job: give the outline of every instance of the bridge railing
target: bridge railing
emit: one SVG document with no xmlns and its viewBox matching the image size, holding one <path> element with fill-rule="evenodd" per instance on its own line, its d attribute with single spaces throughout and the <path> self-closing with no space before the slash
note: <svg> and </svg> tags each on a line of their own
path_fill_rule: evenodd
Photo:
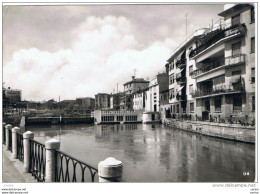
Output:
<svg viewBox="0 0 260 194">
<path fill-rule="evenodd" d="M 88 164 L 70 155 L 59 150 L 60 144 L 59 140 L 52 139 L 45 142 L 45 144 L 34 140 L 34 133 L 29 131 L 22 133 L 20 132 L 20 128 L 16 127 L 12 128 L 12 126 L 3 124 L 3 143 L 5 143 L 5 149 L 12 151 L 12 159 L 17 159 L 24 163 L 23 168 L 24 173 L 30 173 L 39 182 L 117 182 L 121 181 L 122 175 L 122 169 L 123 165 L 122 162 L 110 157 L 103 161 L 99 162 L 98 168 Z"/>
</svg>

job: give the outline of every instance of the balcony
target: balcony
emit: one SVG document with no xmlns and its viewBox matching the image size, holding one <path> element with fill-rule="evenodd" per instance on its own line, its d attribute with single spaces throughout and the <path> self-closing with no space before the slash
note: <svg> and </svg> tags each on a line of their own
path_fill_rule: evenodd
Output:
<svg viewBox="0 0 260 194">
<path fill-rule="evenodd" d="M 186 101 L 187 97 L 185 93 L 185 95 L 180 95 L 179 92 L 176 96 L 176 99 L 179 101 Z"/>
<path fill-rule="evenodd" d="M 183 58 L 179 59 L 176 63 L 176 67 L 178 68 L 182 68 L 186 66 L 186 58 Z"/>
<path fill-rule="evenodd" d="M 207 64 L 200 68 L 191 72 L 190 75 L 193 78 L 195 78 L 203 74 L 203 75 L 218 69 L 225 68 L 231 66 L 239 65 L 245 63 L 245 55 L 243 54 L 239 54 L 241 55 L 227 57 L 227 58 L 212 62 L 208 64 Z"/>
<path fill-rule="evenodd" d="M 246 31 L 246 27 L 245 24 L 239 24 L 241 25 L 236 25 L 222 29 L 222 28 L 216 30 L 211 32 L 204 36 L 202 42 L 197 48 L 190 51 L 189 56 L 191 58 L 192 58 L 208 48 L 219 41 L 220 40 L 225 38 L 229 39 L 230 38 L 235 36 L 233 35 L 244 35 Z"/>
<path fill-rule="evenodd" d="M 177 78 L 176 79 L 178 85 L 185 84 L 186 82 L 186 77 L 182 77 L 184 76 Z"/>
<path fill-rule="evenodd" d="M 195 91 L 192 97 L 197 98 L 203 98 L 213 96 L 228 94 L 244 92 L 245 90 L 245 88 L 243 84 L 241 83 L 237 83 L 239 84 L 224 84 L 220 86 L 212 87 L 214 88 L 209 88 L 205 90 L 199 90 Z"/>
</svg>

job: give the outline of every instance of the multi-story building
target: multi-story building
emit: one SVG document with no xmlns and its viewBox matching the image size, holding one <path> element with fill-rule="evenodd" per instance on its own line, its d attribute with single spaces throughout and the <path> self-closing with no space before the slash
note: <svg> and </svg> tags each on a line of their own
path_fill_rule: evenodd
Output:
<svg viewBox="0 0 260 194">
<path fill-rule="evenodd" d="M 169 102 L 172 115 L 177 116 L 180 114 L 188 114 L 197 119 L 216 121 L 224 121 L 236 116 L 254 118 L 255 103 L 255 29 L 254 6 L 249 4 L 224 5 L 224 11 L 218 15 L 224 17 L 224 21 L 220 20 L 210 28 L 198 30 L 181 45 L 176 50 L 168 60 L 169 68 Z"/>
<path fill-rule="evenodd" d="M 99 93 L 95 95 L 95 109 L 102 109 L 107 110 L 105 109 L 110 109 L 110 94 L 104 93 Z"/>
<path fill-rule="evenodd" d="M 78 108 L 84 112 L 87 110 L 94 110 L 95 104 L 95 100 L 94 98 L 86 97 L 84 98 L 77 98 L 76 101 L 77 105 L 78 103 Z"/>
<path fill-rule="evenodd" d="M 161 91 L 168 89 L 169 85 L 169 81 L 168 74 L 166 73 L 161 73 L 157 75 L 156 76 L 153 80 L 150 81 L 149 86 L 149 90 L 145 93 L 147 93 L 147 104 L 145 108 L 145 111 L 148 112 L 159 112 L 160 108 L 160 95 Z"/>
<path fill-rule="evenodd" d="M 114 93 L 116 94 L 111 94 L 110 99 L 110 108 L 114 110 L 120 110 L 120 98 L 125 94 L 123 93 Z"/>
<path fill-rule="evenodd" d="M 135 76 L 132 76 L 132 80 L 127 82 L 124 85 L 123 83 L 124 89 L 124 95 L 120 97 L 120 110 L 133 110 L 133 96 L 132 94 L 138 91 L 140 91 L 148 87 L 149 81 L 147 81 L 142 78 L 135 78 Z"/>
<path fill-rule="evenodd" d="M 22 94 L 21 90 L 15 89 L 11 89 L 9 86 L 8 88 L 4 90 L 4 99 L 6 100 L 6 104 L 11 105 L 17 104 L 17 103 L 21 102 L 21 94 L 22 96 L 21 92 Z"/>
<path fill-rule="evenodd" d="M 137 91 L 132 94 L 133 96 L 133 110 L 145 110 L 145 105 L 146 107 L 145 101 L 146 103 L 145 96 L 146 98 L 146 93 L 149 89 L 148 87 L 142 90 Z"/>
<path fill-rule="evenodd" d="M 254 118 L 255 94 L 255 29 L 254 6 L 249 4 L 243 4 L 231 5 L 229 4 L 224 6 L 224 11 L 219 14 L 220 16 L 224 17 L 224 23 L 220 21 L 207 31 L 204 34 L 197 42 L 196 48 L 192 49 L 188 56 L 195 61 L 194 71 L 191 73 L 196 82 L 196 90 L 192 97 L 196 100 L 195 114 L 203 120 L 219 121 L 223 121 L 233 116 L 249 117 Z"/>
<path fill-rule="evenodd" d="M 183 43 L 177 48 L 169 59 L 167 64 L 169 67 L 168 75 L 169 73 L 169 101 L 171 116 L 175 117 L 181 114 L 189 114 L 194 116 L 194 111 L 195 101 L 191 95 L 194 91 L 195 81 L 190 75 L 195 65 L 195 60 L 190 58 L 189 55 L 190 50 L 196 47 L 196 43 L 199 37 L 201 37 L 207 29 L 200 29 L 195 32 Z"/>
</svg>

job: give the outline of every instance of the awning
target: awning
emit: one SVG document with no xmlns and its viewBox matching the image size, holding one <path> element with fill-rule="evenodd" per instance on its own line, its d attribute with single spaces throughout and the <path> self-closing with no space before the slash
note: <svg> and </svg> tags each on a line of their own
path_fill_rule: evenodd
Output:
<svg viewBox="0 0 260 194">
<path fill-rule="evenodd" d="M 241 77 L 240 75 L 235 75 L 231 77 L 230 82 L 231 84 L 239 82 Z"/>
<path fill-rule="evenodd" d="M 181 90 L 182 90 L 184 86 L 181 87 L 176 90 L 177 92 L 181 92 Z"/>
</svg>

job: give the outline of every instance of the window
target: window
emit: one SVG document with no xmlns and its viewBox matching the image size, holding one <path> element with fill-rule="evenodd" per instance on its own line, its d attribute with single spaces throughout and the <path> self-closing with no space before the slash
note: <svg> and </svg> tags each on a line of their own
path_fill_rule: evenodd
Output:
<svg viewBox="0 0 260 194">
<path fill-rule="evenodd" d="M 252 96 L 252 111 L 255 111 L 255 96 Z"/>
<path fill-rule="evenodd" d="M 178 103 L 176 110 L 177 108 L 176 112 L 179 113 L 179 105 Z"/>
<path fill-rule="evenodd" d="M 255 23 L 255 8 L 253 8 L 255 7 L 251 8 L 251 23 Z"/>
<path fill-rule="evenodd" d="M 173 113 L 175 113 L 175 105 L 173 105 Z"/>
<path fill-rule="evenodd" d="M 194 102 L 191 102 L 190 105 L 190 112 L 194 112 Z"/>
<path fill-rule="evenodd" d="M 234 95 L 233 98 L 233 110 L 236 111 L 241 111 L 242 109 L 242 96 L 240 95 Z"/>
<path fill-rule="evenodd" d="M 237 42 L 239 43 L 232 44 L 232 55 L 233 57 L 241 54 L 241 42 Z"/>
<path fill-rule="evenodd" d="M 237 25 L 241 24 L 240 23 L 240 14 L 237 15 L 232 17 L 232 26 Z"/>
<path fill-rule="evenodd" d="M 255 37 L 254 37 L 252 38 L 251 39 L 251 53 L 255 53 Z"/>
<path fill-rule="evenodd" d="M 191 95 L 192 94 L 194 93 L 193 87 L 193 85 L 192 83 L 189 87 L 189 91 Z"/>
<path fill-rule="evenodd" d="M 221 110 L 221 99 L 216 99 L 214 100 L 215 112 L 220 112 Z"/>
<path fill-rule="evenodd" d="M 255 83 L 255 68 L 251 68 L 251 83 Z"/>
<path fill-rule="evenodd" d="M 239 71 L 234 71 L 232 72 L 232 76 L 237 75 L 241 75 L 241 70 L 237 70 Z"/>
<path fill-rule="evenodd" d="M 192 64 L 189 68 L 189 73 L 190 75 L 192 71 L 193 73 L 193 66 Z"/>
</svg>

